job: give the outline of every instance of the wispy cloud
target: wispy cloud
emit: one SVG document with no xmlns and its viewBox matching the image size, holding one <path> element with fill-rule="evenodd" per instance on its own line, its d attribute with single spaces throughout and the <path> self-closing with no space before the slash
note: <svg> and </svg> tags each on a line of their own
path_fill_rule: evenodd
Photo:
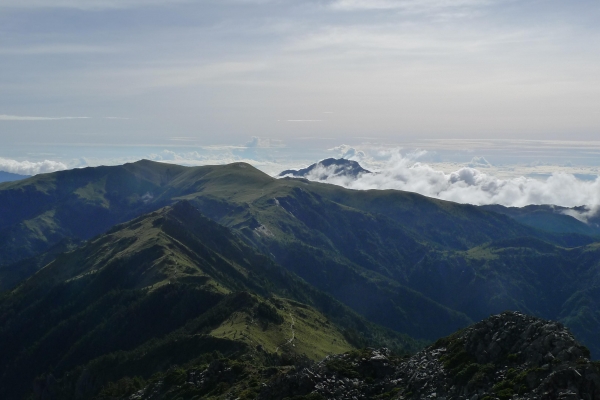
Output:
<svg viewBox="0 0 600 400">
<path fill-rule="evenodd" d="M 0 121 L 45 121 L 66 120 L 89 119 L 91 117 L 50 117 L 28 116 L 4 115 L 0 115 Z"/>
<path fill-rule="evenodd" d="M 489 5 L 494 2 L 490 0 L 336 0 L 331 4 L 331 8 L 335 10 L 352 11 L 377 10 L 400 10 L 413 13 L 427 13 L 445 11 L 450 9 L 471 8 L 476 8 Z"/>
<path fill-rule="evenodd" d="M 263 71 L 269 67 L 264 62 L 223 62 L 208 64 L 198 60 L 187 61 L 184 66 L 173 65 L 161 67 L 143 67 L 132 69 L 118 69 L 101 71 L 101 78 L 108 80 L 122 87 L 135 88 L 139 90 L 174 87 L 187 87 L 191 85 L 204 84 L 214 85 L 245 77 L 249 75 Z"/>
<path fill-rule="evenodd" d="M 377 52 L 381 55 L 385 52 L 392 52 L 396 54 L 415 55 L 442 55 L 455 56 L 462 53 L 477 53 L 491 50 L 500 46 L 526 42 L 541 41 L 539 34 L 532 30 L 520 30 L 496 32 L 490 31 L 474 35 L 470 32 L 460 31 L 434 31 L 411 28 L 399 29 L 397 25 L 382 24 L 376 27 L 364 26 L 329 27 L 316 32 L 312 32 L 294 41 L 289 48 L 293 51 L 311 51 L 323 49 L 349 52 L 353 57 L 366 51 L 370 53 Z"/>
<path fill-rule="evenodd" d="M 67 165 L 61 162 L 46 160 L 38 162 L 22 161 L 13 160 L 13 159 L 0 158 L 0 171 L 2 171 L 24 175 L 34 175 L 44 173 L 54 172 L 67 169 Z"/>
<path fill-rule="evenodd" d="M 405 139 L 410 135 L 433 138 L 464 137 L 561 137 L 591 137 L 598 129 L 599 114 L 593 110 L 600 97 L 600 76 L 598 72 L 598 28 L 592 23 L 594 4 L 582 1 L 576 8 L 556 1 L 552 7 L 537 7 L 535 2 L 483 0 L 175 0 L 0 0 L 0 23 L 8 33 L 0 45 L 0 89 L 7 102 L 23 106 L 0 109 L 6 114 L 28 113 L 34 116 L 3 115 L 0 121 L 48 121 L 68 118 L 36 116 L 40 113 L 66 117 L 77 113 L 74 104 L 85 104 L 91 116 L 89 135 L 80 135 L 78 123 L 66 124 L 60 132 L 32 131 L 25 122 L 3 137 L 3 143 L 76 140 L 98 142 L 150 141 L 163 144 L 164 136 L 191 136 L 205 134 L 197 143 L 209 145 L 209 133 L 217 133 L 221 144 L 239 143 L 239 134 L 292 137 L 292 131 L 311 127 L 310 135 L 337 138 L 376 136 L 382 140 Z M 477 13 L 478 18 L 440 21 L 440 15 Z M 105 116 L 137 116 L 132 122 L 111 122 Z"/>
<path fill-rule="evenodd" d="M 190 2 L 190 0 L 2 0 L 0 3 L 0 8 L 68 8 L 84 10 L 124 9 L 148 6 L 168 6 L 173 4 Z"/>
<path fill-rule="evenodd" d="M 101 54 L 112 53 L 117 51 L 115 47 L 103 46 L 96 46 L 72 44 L 45 44 L 47 45 L 14 47 L 10 48 L 0 48 L 0 55 L 20 55 L 27 56 L 59 54 Z"/>
</svg>

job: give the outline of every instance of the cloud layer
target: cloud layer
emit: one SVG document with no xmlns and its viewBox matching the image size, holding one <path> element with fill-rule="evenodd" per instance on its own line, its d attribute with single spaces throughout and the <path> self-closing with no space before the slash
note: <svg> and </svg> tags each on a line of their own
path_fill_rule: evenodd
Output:
<svg viewBox="0 0 600 400">
<path fill-rule="evenodd" d="M 518 207 L 534 204 L 550 204 L 568 207 L 583 206 L 593 207 L 600 204 L 600 177 L 592 181 L 583 181 L 570 174 L 556 172 L 544 180 L 522 177 L 507 179 L 500 179 L 485 173 L 477 168 L 466 166 L 450 173 L 439 171 L 426 164 L 415 161 L 426 152 L 403 155 L 399 152 L 391 152 L 388 160 L 378 172 L 371 174 L 363 174 L 356 179 L 346 176 L 336 176 L 324 167 L 315 168 L 307 178 L 359 190 L 376 189 L 394 189 L 414 192 L 435 198 L 474 205 L 495 204 Z M 471 164 L 484 165 L 485 158 L 474 158 Z M 347 155 L 354 153 L 345 147 L 344 152 Z M 367 168 L 372 169 L 368 164 Z"/>
<path fill-rule="evenodd" d="M 46 160 L 40 162 L 20 161 L 4 158 L 0 158 L 0 171 L 2 171 L 24 175 L 34 175 L 44 173 L 54 172 L 67 169 L 67 165 L 61 162 Z"/>
<path fill-rule="evenodd" d="M 600 37 L 595 2 L 550 2 L 551 6 L 539 7 L 536 2 L 485 0 L 127 0 L 0 0 L 0 25 L 10 32 L 0 44 L 0 115 L 1 121 L 51 121 L 79 115 L 91 117 L 87 120 L 41 128 L 28 123 L 13 123 L 2 139 L 3 146 L 51 142 L 101 145 L 165 144 L 165 135 L 197 137 L 200 145 L 240 143 L 241 137 L 252 136 L 289 140 L 298 137 L 312 137 L 312 147 L 331 137 L 326 146 L 369 136 L 380 142 L 402 143 L 413 138 L 440 138 L 594 139 L 600 125 L 600 115 L 596 111 L 600 98 L 600 81 L 598 43 Z M 100 116 L 129 116 L 127 122 L 107 119 Z"/>
</svg>

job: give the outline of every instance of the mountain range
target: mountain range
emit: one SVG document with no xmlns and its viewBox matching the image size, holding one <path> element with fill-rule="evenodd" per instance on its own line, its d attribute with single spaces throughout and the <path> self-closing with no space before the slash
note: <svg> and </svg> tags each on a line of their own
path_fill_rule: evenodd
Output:
<svg viewBox="0 0 600 400">
<path fill-rule="evenodd" d="M 342 352 L 372 341 L 405 350 L 417 348 L 417 343 L 412 339 L 373 325 L 324 293 L 314 289 L 241 241 L 229 230 L 204 217 L 185 200 L 117 226 L 70 252 L 64 252 L 0 301 L 0 352 L 4 355 L 0 375 L 0 395 L 4 398 L 19 398 L 24 388 L 38 376 L 51 370 L 57 382 L 44 390 L 60 398 L 76 393 L 85 398 L 98 392 L 105 383 L 125 377 L 124 373 L 145 376 L 159 371 L 163 363 L 186 363 L 213 351 L 226 355 L 234 353 L 295 354 L 318 359 L 328 354 Z"/>
<path fill-rule="evenodd" d="M 2 398 L 23 398 L 35 380 L 35 394 L 49 398 L 89 398 L 119 390 L 116 381 L 130 390 L 156 374 L 164 374 L 173 365 L 202 363 L 223 357 L 269 366 L 297 363 L 370 345 L 388 347 L 398 353 L 409 352 L 493 314 L 509 309 L 563 322 L 590 349 L 593 357 L 600 355 L 599 273 L 600 240 L 594 230 L 576 229 L 578 222 L 542 224 L 543 217 L 528 219 L 513 210 L 456 204 L 402 191 L 354 191 L 327 184 L 292 178 L 275 179 L 242 162 L 223 166 L 187 167 L 143 161 L 124 165 L 63 171 L 0 184 L 0 333 L 0 385 Z"/>
<path fill-rule="evenodd" d="M 570 208 L 551 205 L 531 205 L 523 207 L 506 207 L 498 205 L 486 205 L 481 208 L 495 212 L 507 215 L 521 223 L 541 229 L 553 232 L 558 232 L 579 233 L 596 237 L 600 237 L 600 214 L 583 206 Z"/>
</svg>

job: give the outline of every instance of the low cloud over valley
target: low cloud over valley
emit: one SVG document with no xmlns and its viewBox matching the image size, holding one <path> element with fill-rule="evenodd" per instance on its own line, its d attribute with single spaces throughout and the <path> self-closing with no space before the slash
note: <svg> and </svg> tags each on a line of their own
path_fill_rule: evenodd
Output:
<svg viewBox="0 0 600 400">
<path fill-rule="evenodd" d="M 24 161 L 20 161 L 4 158 L 0 158 L 0 171 L 3 171 L 23 175 L 34 175 L 42 173 L 49 173 L 67 169 L 67 165 L 61 162 L 46 160 L 38 162 Z"/>
<path fill-rule="evenodd" d="M 583 206 L 594 207 L 600 203 L 600 178 L 593 180 L 581 180 L 571 173 L 557 172 L 542 179 L 523 176 L 501 179 L 485 171 L 491 165 L 484 157 L 476 157 L 470 162 L 452 172 L 444 172 L 418 160 L 427 156 L 427 152 L 418 152 L 403 155 L 400 151 L 390 151 L 370 157 L 354 148 L 335 148 L 346 158 L 361 162 L 362 166 L 376 172 L 361 174 L 356 178 L 347 175 L 333 174 L 334 167 L 318 166 L 307 175 L 307 179 L 329 183 L 360 190 L 377 189 L 394 189 L 414 192 L 440 199 L 477 205 L 496 204 L 507 206 L 520 207 L 532 204 L 550 204 L 568 207 Z M 582 219 L 586 216 L 576 215 Z"/>
</svg>

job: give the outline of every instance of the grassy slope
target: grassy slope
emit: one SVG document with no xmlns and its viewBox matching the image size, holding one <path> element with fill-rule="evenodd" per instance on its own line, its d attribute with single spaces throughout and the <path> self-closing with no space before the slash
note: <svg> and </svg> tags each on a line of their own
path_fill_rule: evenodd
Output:
<svg viewBox="0 0 600 400">
<path fill-rule="evenodd" d="M 600 279 L 598 264 L 600 249 L 598 244 L 575 248 L 562 248 L 530 237 L 493 242 L 461 252 L 440 252 L 429 254 L 409 275 L 410 285 L 431 298 L 454 309 L 463 310 L 475 320 L 483 318 L 490 314 L 508 310 L 518 310 L 545 318 L 559 320 L 572 329 L 579 339 L 591 349 L 594 357 L 600 356 L 600 336 L 597 329 L 600 315 L 597 311 Z"/>
<path fill-rule="evenodd" d="M 326 355 L 340 353 L 354 347 L 346 339 L 339 329 L 320 313 L 314 309 L 288 299 L 274 297 L 269 303 L 274 305 L 280 318 L 276 324 L 266 324 L 243 312 L 235 312 L 209 333 L 215 337 L 241 341 L 253 347 L 261 346 L 261 348 L 270 353 L 278 353 L 287 352 L 307 355 L 310 359 L 317 360 Z"/>
<path fill-rule="evenodd" d="M 157 164 L 149 168 L 142 163 L 115 167 L 86 168 L 39 175 L 20 181 L 0 184 L 0 202 L 4 206 L 0 211 L 0 251 L 2 255 L 1 264 L 8 264 L 44 251 L 65 237 L 88 239 L 108 229 L 116 223 L 122 222 L 161 206 L 159 198 L 166 188 L 171 177 L 187 169 L 183 167 Z"/>
<path fill-rule="evenodd" d="M 427 283 L 426 269 L 428 260 L 438 261 L 440 252 L 465 251 L 491 241 L 529 236 L 562 245 L 587 244 L 594 239 L 576 235 L 564 236 L 543 232 L 517 223 L 509 217 L 482 210 L 476 207 L 435 200 L 415 194 L 395 191 L 352 191 L 335 186 L 290 179 L 275 180 L 245 163 L 191 168 L 143 161 L 123 166 L 69 171 L 36 177 L 13 184 L 0 185 L 0 200 L 12 207 L 18 202 L 37 198 L 36 202 L 15 213 L 0 213 L 0 250 L 17 257 L 8 242 L 1 240 L 2 233 L 19 229 L 26 250 L 31 253 L 50 245 L 62 235 L 86 238 L 107 229 L 112 224 L 180 199 L 187 199 L 212 219 L 239 232 L 246 241 L 319 289 L 329 293 L 373 321 L 413 336 L 432 339 L 451 332 L 477 318 L 495 305 L 523 306 L 516 294 L 503 303 L 505 287 L 478 280 L 489 292 L 477 291 L 479 299 L 487 294 L 493 301 L 477 302 L 469 299 L 461 303 L 439 295 L 446 292 L 443 284 L 438 291 L 433 283 Z M 458 277 L 447 276 L 465 290 L 473 288 L 467 277 L 459 273 Z M 521 293 L 530 297 L 537 293 L 520 281 Z M 531 259 L 541 263 L 548 256 L 539 254 Z M 511 255 L 507 252 L 501 256 L 508 260 Z M 42 218 L 52 212 L 52 218 Z M 517 279 L 518 274 L 505 279 Z"/>
<path fill-rule="evenodd" d="M 0 249 L 3 255 L 2 264 L 41 252 L 65 236 L 87 239 L 106 230 L 116 223 L 121 222 L 171 203 L 176 198 L 202 198 L 206 214 L 229 226 L 253 223 L 250 217 L 258 215 L 267 218 L 274 199 L 279 197 L 302 202 L 306 200 L 302 193 L 317 196 L 317 200 L 339 204 L 364 213 L 383 215 L 401 225 L 403 229 L 427 242 L 449 247 L 469 247 L 505 236 L 541 235 L 496 214 L 483 212 L 474 207 L 439 201 L 413 194 L 395 191 L 378 191 L 356 192 L 329 185 L 287 179 L 276 180 L 246 164 L 238 163 L 228 165 L 190 168 L 147 161 L 140 162 L 113 167 L 88 168 L 40 175 L 20 181 L 0 184 L 0 201 L 4 206 L 0 213 Z"/>
<path fill-rule="evenodd" d="M 514 207 L 506 207 L 498 205 L 488 205 L 481 208 L 498 213 L 504 214 L 509 216 L 517 221 L 526 225 L 551 232 L 570 233 L 588 235 L 598 237 L 600 236 L 600 229 L 598 225 L 592 221 L 589 225 L 570 216 L 563 213 L 572 209 L 550 205 L 532 205 L 520 208 Z"/>
<path fill-rule="evenodd" d="M 256 354 L 258 345 L 268 353 L 304 354 L 313 359 L 368 343 L 385 344 L 415 348 L 416 344 L 409 339 L 373 326 L 324 294 L 315 290 L 242 242 L 227 229 L 203 217 L 189 203 L 178 203 L 172 208 L 164 208 L 115 228 L 74 251 L 62 255 L 0 300 L 0 351 L 3 355 L 0 373 L 0 385 L 2 398 L 14 398 L 26 391 L 35 376 L 52 369 L 66 392 L 84 372 L 91 376 L 81 391 L 94 393 L 111 380 L 117 380 L 127 375 L 149 376 L 175 363 L 186 364 L 218 348 L 224 354 Z M 351 336 L 351 332 L 362 332 L 363 336 Z M 293 320 L 294 339 L 290 341 Z M 285 297 L 266 298 L 274 294 Z M 312 304 L 305 305 L 289 298 Z"/>
</svg>

